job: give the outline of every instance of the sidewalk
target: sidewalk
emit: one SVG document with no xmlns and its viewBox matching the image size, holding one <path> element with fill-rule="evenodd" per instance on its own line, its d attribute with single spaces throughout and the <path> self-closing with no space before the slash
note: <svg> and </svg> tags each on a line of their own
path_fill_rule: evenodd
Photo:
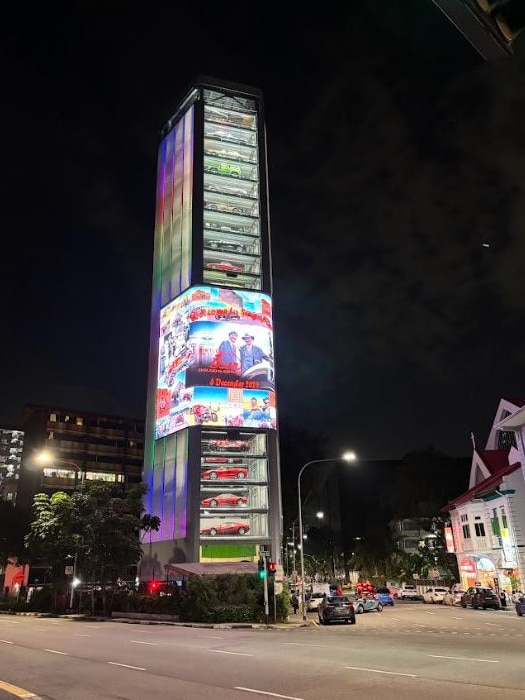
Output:
<svg viewBox="0 0 525 700">
<path fill-rule="evenodd" d="M 137 613 L 132 617 L 119 616 L 124 614 L 116 613 L 110 618 L 93 615 L 74 613 L 59 614 L 36 612 L 18 612 L 0 611 L 0 614 L 66 619 L 71 621 L 92 622 L 112 622 L 128 624 L 157 625 L 185 627 L 192 627 L 208 629 L 294 629 L 302 627 L 308 627 L 314 624 L 312 620 L 303 621 L 298 615 L 296 620 L 291 619 L 287 622 L 281 622 L 277 623 L 271 622 L 267 625 L 263 623 L 215 623 L 181 622 L 171 619 L 158 619 L 165 616 L 142 614 Z"/>
</svg>

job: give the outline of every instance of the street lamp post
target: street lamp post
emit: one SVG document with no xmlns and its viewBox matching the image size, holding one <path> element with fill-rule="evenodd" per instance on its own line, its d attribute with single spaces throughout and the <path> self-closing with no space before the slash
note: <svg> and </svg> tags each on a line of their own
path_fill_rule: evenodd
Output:
<svg viewBox="0 0 525 700">
<path fill-rule="evenodd" d="M 342 461 L 352 462 L 356 460 L 356 454 L 353 452 L 347 452 L 340 457 L 312 460 L 303 465 L 299 472 L 297 481 L 298 495 L 299 540 L 301 544 L 300 551 L 301 575 L 301 598 L 302 614 L 303 620 L 306 620 L 305 591 L 304 554 L 304 549 L 303 545 L 304 541 L 302 510 L 301 485 L 301 477 L 305 469 L 312 464 L 337 461 L 344 460 Z"/>
</svg>

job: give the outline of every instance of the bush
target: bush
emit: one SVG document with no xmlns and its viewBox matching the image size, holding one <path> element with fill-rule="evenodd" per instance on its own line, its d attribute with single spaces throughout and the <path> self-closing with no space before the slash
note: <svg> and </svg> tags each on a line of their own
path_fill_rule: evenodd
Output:
<svg viewBox="0 0 525 700">
<path fill-rule="evenodd" d="M 178 615 L 181 621 L 222 623 L 235 622 L 264 622 L 264 598 L 263 583 L 254 576 L 229 574 L 210 577 L 195 577 L 188 580 L 182 588 L 173 588 L 172 594 L 163 596 L 156 594 L 116 594 L 113 601 L 113 611 L 118 612 L 139 612 L 149 614 L 165 614 Z M 276 597 L 276 613 L 277 621 L 286 621 L 290 612 L 289 593 L 285 586 L 283 593 Z M 274 620 L 273 595 L 272 582 L 269 587 L 270 620 Z"/>
<path fill-rule="evenodd" d="M 256 612 L 253 607 L 254 606 L 243 604 L 245 605 L 220 605 L 207 612 L 205 616 L 205 621 L 215 623 L 245 623 L 252 622 L 256 616 Z"/>
</svg>

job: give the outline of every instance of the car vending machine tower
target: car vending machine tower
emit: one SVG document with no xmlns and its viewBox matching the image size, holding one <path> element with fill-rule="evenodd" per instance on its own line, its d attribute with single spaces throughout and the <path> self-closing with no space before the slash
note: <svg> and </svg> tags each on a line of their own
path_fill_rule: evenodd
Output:
<svg viewBox="0 0 525 700">
<path fill-rule="evenodd" d="M 145 499 L 145 511 L 162 519 L 160 529 L 146 538 L 140 570 L 140 579 L 163 578 L 167 563 L 257 561 L 261 552 L 268 552 L 272 561 L 281 562 L 282 522 L 274 362 L 271 267 L 265 130 L 262 94 L 254 88 L 213 80 L 196 80 L 161 133 L 158 164 L 145 454 L 143 479 L 149 489 Z"/>
</svg>

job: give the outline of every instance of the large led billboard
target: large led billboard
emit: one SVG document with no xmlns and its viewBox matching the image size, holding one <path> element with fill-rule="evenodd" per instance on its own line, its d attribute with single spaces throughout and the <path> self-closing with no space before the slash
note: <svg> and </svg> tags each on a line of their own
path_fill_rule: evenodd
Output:
<svg viewBox="0 0 525 700">
<path fill-rule="evenodd" d="M 160 321 L 159 357 L 156 411 L 156 438 L 163 437 L 183 428 L 195 425 L 262 428 L 276 428 L 275 389 L 273 362 L 273 335 L 272 304 L 269 296 L 258 292 L 226 289 L 204 286 L 197 286 L 185 291 L 161 310 Z"/>
</svg>

